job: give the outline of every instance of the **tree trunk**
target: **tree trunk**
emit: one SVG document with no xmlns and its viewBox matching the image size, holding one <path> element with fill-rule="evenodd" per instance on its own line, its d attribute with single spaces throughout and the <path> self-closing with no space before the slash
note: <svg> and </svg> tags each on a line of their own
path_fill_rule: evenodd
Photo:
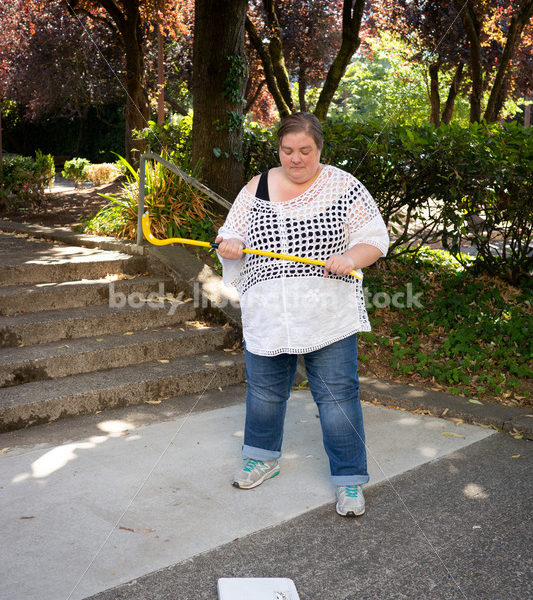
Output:
<svg viewBox="0 0 533 600">
<path fill-rule="evenodd" d="M 165 98 L 165 93 L 164 91 L 165 85 L 164 66 L 163 43 L 160 24 L 157 24 L 157 34 L 158 56 L 157 68 L 158 72 L 158 102 L 157 121 L 159 125 L 164 124 L 165 110 L 164 106 Z"/>
<path fill-rule="evenodd" d="M 451 84 L 449 89 L 447 98 L 441 119 L 447 126 L 451 121 L 453 114 L 455 100 L 457 96 L 463 76 L 464 70 L 464 63 L 461 62 L 457 67 Z"/>
<path fill-rule="evenodd" d="M 343 11 L 342 41 L 341 46 L 329 70 L 323 87 L 316 106 L 314 112 L 319 120 L 325 120 L 331 102 L 340 82 L 353 55 L 360 44 L 359 32 L 363 13 L 366 0 L 344 0 Z"/>
<path fill-rule="evenodd" d="M 483 89 L 482 66 L 482 57 L 480 39 L 480 25 L 472 5 L 472 0 L 454 0 L 455 6 L 459 14 L 469 42 L 470 52 L 470 71 L 472 82 L 472 87 L 470 99 L 470 122 L 479 122 L 481 119 L 481 104 Z"/>
<path fill-rule="evenodd" d="M 437 61 L 429 66 L 430 84 L 430 104 L 431 108 L 430 119 L 430 123 L 434 125 L 437 129 L 440 125 L 440 105 L 439 82 L 438 74 L 440 66 Z"/>
<path fill-rule="evenodd" d="M 277 109 L 281 117 L 289 115 L 292 111 L 286 102 L 279 88 L 277 80 L 275 75 L 271 57 L 258 34 L 252 21 L 246 16 L 245 26 L 251 43 L 259 55 L 264 71 L 268 89 L 274 100 Z"/>
<path fill-rule="evenodd" d="M 141 25 L 138 2 L 125 2 L 127 14 L 123 24 L 121 32 L 126 54 L 126 85 L 127 97 L 125 110 L 126 132 L 126 156 L 133 164 L 137 165 L 141 155 L 146 149 L 146 144 L 144 140 L 135 140 L 131 132 L 145 128 L 148 124 L 149 114 L 149 103 L 147 94 L 144 87 L 144 55 L 142 43 Z"/>
<path fill-rule="evenodd" d="M 513 16 L 509 25 L 508 34 L 495 80 L 492 87 L 484 117 L 487 122 L 493 122 L 497 120 L 506 98 L 508 91 L 508 85 L 510 78 L 510 68 L 512 58 L 518 47 L 525 26 L 531 18 L 533 14 L 533 0 L 529 0 L 524 3 Z"/>
<path fill-rule="evenodd" d="M 201 163 L 201 176 L 206 185 L 227 199 L 232 200 L 244 184 L 244 170 L 242 160 L 242 141 L 243 97 L 247 75 L 244 51 L 244 34 L 247 0 L 195 0 L 195 21 L 193 51 L 193 74 L 192 87 L 193 99 L 192 164 Z"/>
<path fill-rule="evenodd" d="M 2 100 L 0 97 L 0 189 L 3 189 L 4 185 L 3 176 L 3 157 L 2 134 Z"/>
</svg>

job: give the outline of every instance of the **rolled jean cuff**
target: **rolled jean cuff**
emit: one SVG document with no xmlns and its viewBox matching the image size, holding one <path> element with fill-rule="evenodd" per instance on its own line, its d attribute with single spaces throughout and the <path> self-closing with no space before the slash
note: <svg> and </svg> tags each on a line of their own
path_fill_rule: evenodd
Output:
<svg viewBox="0 0 533 600">
<path fill-rule="evenodd" d="M 361 485 L 366 484 L 369 480 L 369 475 L 340 475 L 336 476 L 331 474 L 330 478 L 333 484 L 337 486 L 357 485 Z"/>
<path fill-rule="evenodd" d="M 249 458 L 264 461 L 268 461 L 275 460 L 281 457 L 281 451 L 273 451 L 254 447 L 246 445 L 243 445 L 242 450 L 242 458 Z"/>
</svg>

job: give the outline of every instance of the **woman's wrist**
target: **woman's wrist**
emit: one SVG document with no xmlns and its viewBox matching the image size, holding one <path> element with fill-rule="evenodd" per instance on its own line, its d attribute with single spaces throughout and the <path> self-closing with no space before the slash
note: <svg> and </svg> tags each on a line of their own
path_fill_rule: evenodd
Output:
<svg viewBox="0 0 533 600">
<path fill-rule="evenodd" d="M 348 254 L 344 253 L 346 254 L 341 255 L 350 262 L 352 266 L 352 270 L 355 270 L 356 268 L 355 262 L 353 258 Z"/>
</svg>

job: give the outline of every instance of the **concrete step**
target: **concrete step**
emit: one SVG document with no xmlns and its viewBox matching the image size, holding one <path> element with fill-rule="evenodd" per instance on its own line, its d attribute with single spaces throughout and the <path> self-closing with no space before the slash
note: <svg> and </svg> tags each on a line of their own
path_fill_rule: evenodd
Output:
<svg viewBox="0 0 533 600">
<path fill-rule="evenodd" d="M 58 309 L 81 307 L 103 304 L 120 302 L 124 297 L 132 302 L 139 302 L 143 298 L 161 297 L 175 289 L 172 279 L 164 279 L 152 277 L 133 277 L 115 280 L 105 278 L 90 280 L 72 281 L 57 283 L 41 283 L 18 285 L 0 286 L 0 315 L 9 316 L 26 313 Z"/>
<path fill-rule="evenodd" d="M 84 308 L 76 308 L 53 311 L 45 311 L 16 316 L 0 317 L 0 348 L 15 347 L 90 336 L 98 337 L 107 334 L 171 325 L 194 319 L 196 315 L 196 309 L 192 301 L 151 300 L 137 307 L 125 306 L 121 308 L 111 308 L 107 306 L 96 306 Z"/>
<path fill-rule="evenodd" d="M 92 413 L 110 408 L 161 401 L 172 397 L 195 393 L 201 393 L 206 390 L 238 383 L 244 379 L 244 361 L 241 353 L 215 352 L 175 358 L 166 363 L 153 362 L 85 374 L 81 374 L 54 380 L 29 383 L 0 389 L 0 431 L 5 432 L 41 423 L 45 423 L 72 416 Z"/>
<path fill-rule="evenodd" d="M 114 252 L 57 245 L 50 249 L 48 244 L 44 244 L 44 249 L 39 254 L 22 257 L 19 261 L 4 262 L 0 267 L 0 285 L 18 285 L 30 283 L 40 283 L 74 281 L 85 279 L 93 279 L 104 278 L 110 274 L 133 274 L 144 273 L 147 268 L 146 258 L 139 256 L 135 256 Z"/>
<path fill-rule="evenodd" d="M 155 361 L 173 359 L 179 356 L 210 352 L 231 345 L 235 338 L 234 329 L 217 326 L 200 326 L 186 323 L 181 325 L 115 334 L 101 336 L 100 341 L 93 337 L 70 340 L 66 343 L 61 341 L 18 348 L 0 349 L 0 387 L 12 386 L 37 381 Z"/>
</svg>

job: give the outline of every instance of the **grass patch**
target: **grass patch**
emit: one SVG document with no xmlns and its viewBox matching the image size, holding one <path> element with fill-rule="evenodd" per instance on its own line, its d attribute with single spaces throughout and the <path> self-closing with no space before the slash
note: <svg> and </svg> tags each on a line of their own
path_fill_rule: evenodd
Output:
<svg viewBox="0 0 533 600">
<path fill-rule="evenodd" d="M 404 258 L 379 263 L 373 268 L 366 270 L 364 284 L 368 292 L 368 309 L 373 331 L 359 335 L 360 370 L 362 374 L 410 383 L 476 399 L 532 407 L 533 376 L 532 294 L 531 281 L 516 288 L 488 275 L 475 275 L 466 271 L 446 251 L 427 249 L 414 259 Z M 409 298 L 414 299 L 408 307 Z M 386 297 L 391 300 L 387 306 Z"/>
</svg>

